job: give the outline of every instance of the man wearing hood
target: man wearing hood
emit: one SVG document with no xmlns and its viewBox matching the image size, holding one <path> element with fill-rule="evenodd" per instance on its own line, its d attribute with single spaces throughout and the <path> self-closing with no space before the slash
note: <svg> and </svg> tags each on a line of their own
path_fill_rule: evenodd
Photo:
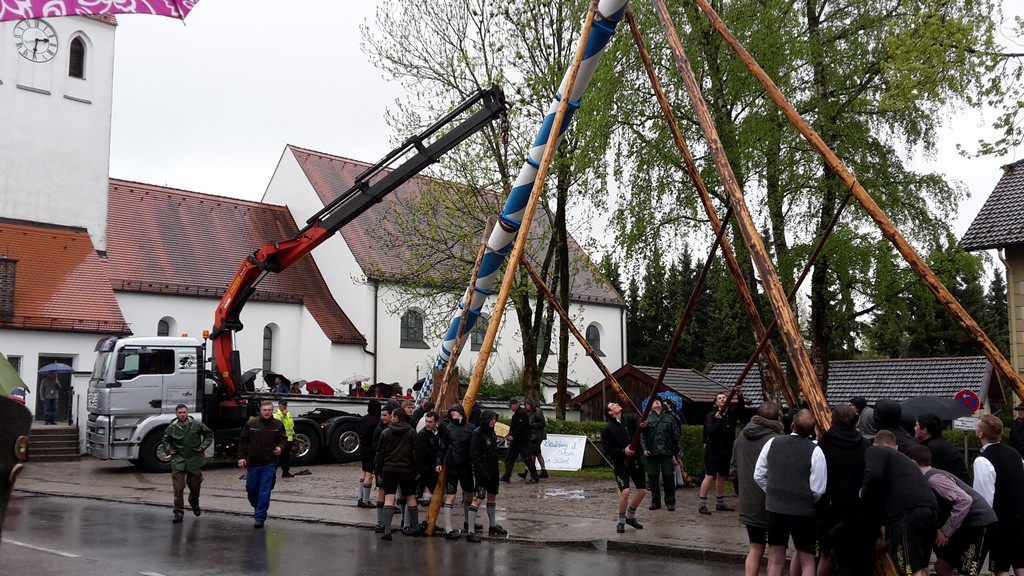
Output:
<svg viewBox="0 0 1024 576">
<path fill-rule="evenodd" d="M 480 538 L 474 533 L 479 506 L 486 496 L 486 511 L 488 518 L 488 535 L 504 535 L 508 533 L 496 521 L 496 499 L 499 489 L 499 471 L 496 434 L 494 428 L 497 421 L 497 414 L 489 410 L 483 410 L 481 414 L 481 426 L 475 429 L 471 437 L 471 459 L 476 488 L 467 518 L 467 542 L 480 543 Z"/>
<path fill-rule="evenodd" d="M 833 407 L 831 414 L 831 427 L 821 438 L 818 443 L 825 456 L 827 473 L 826 491 L 819 512 L 822 528 L 819 545 L 822 549 L 824 562 L 832 561 L 837 576 L 869 574 L 873 572 L 875 536 L 864 515 L 862 502 L 858 493 L 862 483 L 865 469 L 865 453 L 870 443 L 856 428 L 858 417 L 856 405 L 839 405 Z"/>
<path fill-rule="evenodd" d="M 534 464 L 534 460 L 530 453 L 530 444 L 531 432 L 528 412 L 521 407 L 518 399 L 512 398 L 509 402 L 509 409 L 511 413 L 511 420 L 509 432 L 506 438 L 508 449 L 505 461 L 505 469 L 504 474 L 500 479 L 504 482 L 509 482 L 515 462 L 521 458 L 525 464 L 530 477 L 527 483 L 539 483 L 539 476 Z"/>
<path fill-rule="evenodd" d="M 435 469 L 436 456 L 439 449 L 441 437 L 438 421 L 439 417 L 435 411 L 430 410 L 425 413 L 421 419 L 424 425 L 417 433 L 415 451 L 415 458 L 418 474 L 417 497 L 422 498 L 429 491 L 431 499 L 437 486 L 438 475 Z"/>
<path fill-rule="evenodd" d="M 375 471 L 380 478 L 385 495 L 384 504 L 384 534 L 381 540 L 392 541 L 391 524 L 394 513 L 394 504 L 398 487 L 406 499 L 408 522 L 403 528 L 406 533 L 412 533 L 413 528 L 419 526 L 416 494 L 416 479 L 414 453 L 416 433 L 410 424 L 410 417 L 402 407 L 393 410 L 391 422 L 381 434 L 375 462 Z"/>
<path fill-rule="evenodd" d="M 873 417 L 876 431 L 887 430 L 891 432 L 896 439 L 899 451 L 905 454 L 908 448 L 919 443 L 902 425 L 902 408 L 898 402 L 890 399 L 881 399 L 876 402 L 873 413 Z"/>
<path fill-rule="evenodd" d="M 367 406 L 367 414 L 360 419 L 359 432 L 361 452 L 362 475 L 359 480 L 359 494 L 357 500 L 357 506 L 361 508 L 374 508 L 375 506 L 370 500 L 370 494 L 372 487 L 374 462 L 376 452 L 374 446 L 374 433 L 380 422 L 381 405 L 377 399 L 370 399 Z"/>
<path fill-rule="evenodd" d="M 602 432 L 602 446 L 612 459 L 615 477 L 619 494 L 616 533 L 624 533 L 627 524 L 637 529 L 643 529 L 643 525 L 637 521 L 635 514 L 645 495 L 647 487 L 643 468 L 639 464 L 640 459 L 631 446 L 632 437 L 639 428 L 646 426 L 646 422 L 641 423 L 635 414 L 624 414 L 620 404 L 612 402 L 607 404 L 607 422 Z M 631 481 L 634 487 L 632 500 L 630 501 Z"/>
<path fill-rule="evenodd" d="M 768 518 L 765 506 L 765 493 L 754 481 L 753 475 L 757 459 L 765 443 L 770 439 L 783 433 L 783 427 L 779 420 L 780 412 L 777 404 L 766 402 L 759 406 L 757 413 L 745 427 L 735 441 L 730 464 L 730 479 L 737 488 L 739 499 L 739 522 L 746 526 L 750 546 L 745 564 L 745 575 L 757 576 L 767 543 L 767 532 Z"/>
<path fill-rule="evenodd" d="M 447 540 L 459 540 L 462 536 L 452 528 L 452 513 L 457 492 L 461 485 L 464 501 L 464 507 L 467 512 L 466 524 L 468 530 L 468 511 L 470 507 L 471 497 L 475 490 L 471 457 L 471 438 L 475 427 L 469 423 L 462 404 L 455 403 L 448 410 L 449 423 L 444 427 L 444 432 L 436 460 L 436 470 L 439 474 L 444 468 L 446 475 L 445 501 L 442 508 Z"/>
</svg>

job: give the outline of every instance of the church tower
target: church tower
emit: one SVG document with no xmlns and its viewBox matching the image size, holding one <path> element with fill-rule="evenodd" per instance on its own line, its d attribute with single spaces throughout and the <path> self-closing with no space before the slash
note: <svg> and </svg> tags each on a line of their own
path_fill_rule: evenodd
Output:
<svg viewBox="0 0 1024 576">
<path fill-rule="evenodd" d="M 115 20 L 113 16 L 37 18 L 0 23 L 0 217 L 87 228 L 96 250 L 105 251 L 114 54 Z"/>
</svg>

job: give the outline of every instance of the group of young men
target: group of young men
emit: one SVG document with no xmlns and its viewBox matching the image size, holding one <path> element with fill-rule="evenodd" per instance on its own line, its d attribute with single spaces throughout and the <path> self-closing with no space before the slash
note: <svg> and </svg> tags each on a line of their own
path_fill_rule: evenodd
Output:
<svg viewBox="0 0 1024 576">
<path fill-rule="evenodd" d="M 855 398 L 848 404 L 832 406 L 830 429 L 822 435 L 812 412 L 804 408 L 794 415 L 789 434 L 784 436 L 778 405 L 763 403 L 735 441 L 731 472 L 739 494 L 739 519 L 747 528 L 750 544 L 745 570 L 750 576 L 756 575 L 767 546 L 769 576 L 781 575 L 786 565 L 786 549 L 791 538 L 795 549 L 790 566 L 790 574 L 866 575 L 875 573 L 876 550 L 886 549 L 898 573 L 917 576 L 927 575 L 933 552 L 936 558 L 934 569 L 939 576 L 980 574 L 986 554 L 990 556 L 989 568 L 995 575 L 1024 574 L 1024 463 L 1019 452 L 1000 443 L 1003 425 L 996 415 L 981 416 L 974 432 L 983 446 L 973 465 L 973 483 L 969 477 L 962 453 L 941 437 L 943 422 L 934 414 L 919 415 L 910 432 L 902 426 L 901 405 L 885 398 L 869 409 L 863 399 Z"/>
<path fill-rule="evenodd" d="M 488 534 L 494 536 L 508 534 L 496 521 L 496 501 L 501 482 L 509 482 L 512 471 L 519 457 L 524 460 L 532 484 L 547 476 L 539 445 L 545 436 L 543 415 L 533 401 L 527 399 L 525 410 L 516 398 L 511 400 L 512 424 L 506 437 L 508 448 L 504 474 L 499 471 L 498 438 L 495 428 L 498 416 L 494 411 L 474 409 L 473 414 L 467 415 L 461 404 L 453 404 L 441 419 L 432 402 L 425 401 L 417 408 L 412 401 L 388 401 L 382 408 L 378 400 L 371 399 L 360 425 L 360 435 L 363 448 L 363 474 L 360 480 L 358 507 L 377 509 L 377 531 L 384 541 L 392 541 L 392 524 L 397 502 L 402 515 L 401 532 L 406 535 L 421 535 L 427 522 L 419 523 L 418 504 L 430 502 L 442 471 L 445 475 L 442 510 L 445 538 L 453 541 L 462 539 L 462 533 L 454 528 L 452 517 L 460 487 L 464 514 L 463 530 L 469 543 L 481 543 L 478 531 L 484 527 L 476 522 L 482 506 L 488 519 Z M 377 484 L 376 498 L 371 500 L 374 479 Z M 534 466 L 535 458 L 541 463 L 540 473 Z M 424 425 L 416 431 L 421 418 Z"/>
</svg>

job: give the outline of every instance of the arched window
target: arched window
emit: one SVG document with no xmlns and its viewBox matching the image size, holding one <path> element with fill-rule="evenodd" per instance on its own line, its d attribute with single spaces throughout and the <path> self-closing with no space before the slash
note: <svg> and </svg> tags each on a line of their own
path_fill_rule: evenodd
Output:
<svg viewBox="0 0 1024 576">
<path fill-rule="evenodd" d="M 265 326 L 263 333 L 263 350 L 262 367 L 265 374 L 271 371 L 271 366 L 273 347 L 273 329 L 269 326 Z"/>
<path fill-rule="evenodd" d="M 423 318 L 420 312 L 413 310 L 408 310 L 401 318 L 400 348 L 430 348 L 424 341 L 424 337 Z"/>
<path fill-rule="evenodd" d="M 478 351 L 482 346 L 486 333 L 489 321 L 487 317 L 481 315 L 474 325 L 470 334 L 471 348 L 472 351 Z"/>
<path fill-rule="evenodd" d="M 587 327 L 585 337 L 587 342 L 599 357 L 604 357 L 605 355 L 601 349 L 601 337 L 600 330 L 597 324 L 592 324 Z"/>
<path fill-rule="evenodd" d="M 167 320 L 161 319 L 158 323 L 157 332 L 157 336 L 168 336 L 170 333 L 170 326 Z"/>
<path fill-rule="evenodd" d="M 71 41 L 69 49 L 69 64 L 68 75 L 71 77 L 84 79 L 85 63 L 85 43 L 80 37 L 76 37 Z"/>
</svg>

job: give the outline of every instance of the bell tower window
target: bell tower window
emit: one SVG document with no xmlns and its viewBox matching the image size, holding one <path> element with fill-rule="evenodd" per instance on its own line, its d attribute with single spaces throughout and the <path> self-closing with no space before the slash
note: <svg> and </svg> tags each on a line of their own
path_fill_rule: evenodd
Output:
<svg viewBox="0 0 1024 576">
<path fill-rule="evenodd" d="M 84 79 L 85 61 L 85 44 L 80 37 L 76 37 L 71 41 L 69 51 L 69 68 L 68 73 L 69 77 Z"/>
</svg>

